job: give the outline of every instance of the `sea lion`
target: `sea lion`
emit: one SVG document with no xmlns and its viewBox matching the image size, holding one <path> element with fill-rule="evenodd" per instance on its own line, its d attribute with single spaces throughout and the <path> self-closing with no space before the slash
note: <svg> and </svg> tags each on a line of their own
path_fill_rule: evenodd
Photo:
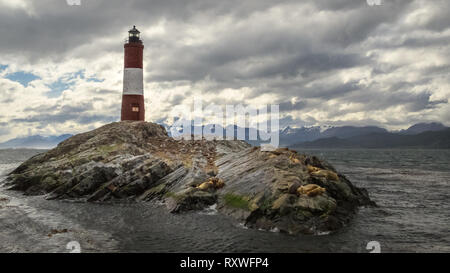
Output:
<svg viewBox="0 0 450 273">
<path fill-rule="evenodd" d="M 321 187 L 317 187 L 319 188 L 316 188 L 308 192 L 307 191 L 307 196 L 312 197 L 323 194 L 324 192 L 325 194 L 326 189 Z"/>
<path fill-rule="evenodd" d="M 214 183 L 210 181 L 206 182 L 205 182 L 196 187 L 197 189 L 204 190 L 204 191 L 209 189 L 213 187 L 214 187 Z"/>
<path fill-rule="evenodd" d="M 301 186 L 297 189 L 297 193 L 302 194 L 307 194 L 307 192 L 308 192 L 315 189 L 315 188 L 319 187 L 318 185 L 314 184 L 307 184 L 309 185 Z"/>
<path fill-rule="evenodd" d="M 312 172 L 311 175 L 315 176 L 324 177 L 328 179 L 329 180 L 333 180 L 338 181 L 339 179 L 338 175 L 334 172 L 327 170 L 320 170 L 318 171 Z"/>
<path fill-rule="evenodd" d="M 291 154 L 289 158 L 292 163 L 295 164 L 300 164 L 301 162 L 296 156 L 295 154 Z"/>
<path fill-rule="evenodd" d="M 307 169 L 309 173 L 320 171 L 322 169 L 309 165 L 307 165 Z"/>
<path fill-rule="evenodd" d="M 218 189 L 222 188 L 226 185 L 225 184 L 220 178 L 215 177 L 211 177 L 205 182 L 196 187 L 197 188 L 201 190 L 207 190 L 211 188 Z"/>
<path fill-rule="evenodd" d="M 306 195 L 311 197 L 319 195 L 325 192 L 327 190 L 315 184 L 307 184 L 309 185 L 301 186 L 297 189 L 297 193 L 300 195 Z"/>
</svg>

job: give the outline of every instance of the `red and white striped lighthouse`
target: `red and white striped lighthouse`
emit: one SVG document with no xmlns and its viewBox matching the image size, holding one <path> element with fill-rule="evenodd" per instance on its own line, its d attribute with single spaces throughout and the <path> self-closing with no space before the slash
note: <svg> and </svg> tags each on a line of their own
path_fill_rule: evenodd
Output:
<svg viewBox="0 0 450 273">
<path fill-rule="evenodd" d="M 121 120 L 144 121 L 145 119 L 144 93 L 143 86 L 143 52 L 144 46 L 140 37 L 140 33 L 135 26 L 129 32 L 129 36 L 128 40 L 124 46 L 124 67 L 123 90 L 121 116 Z"/>
</svg>

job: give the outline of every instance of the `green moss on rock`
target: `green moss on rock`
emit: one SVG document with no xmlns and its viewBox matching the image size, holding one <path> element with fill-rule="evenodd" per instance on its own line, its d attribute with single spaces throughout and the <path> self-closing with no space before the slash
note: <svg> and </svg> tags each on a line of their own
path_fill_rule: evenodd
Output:
<svg viewBox="0 0 450 273">
<path fill-rule="evenodd" d="M 247 197 L 231 193 L 228 193 L 223 196 L 223 197 L 225 204 L 226 205 L 231 207 L 236 208 L 242 209 L 249 210 L 249 198 Z"/>
</svg>

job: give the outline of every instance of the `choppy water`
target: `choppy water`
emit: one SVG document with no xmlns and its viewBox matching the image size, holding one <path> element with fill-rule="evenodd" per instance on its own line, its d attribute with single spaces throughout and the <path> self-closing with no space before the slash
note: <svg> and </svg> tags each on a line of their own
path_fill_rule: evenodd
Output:
<svg viewBox="0 0 450 273">
<path fill-rule="evenodd" d="M 350 225 L 334 234 L 319 236 L 293 236 L 272 232 L 247 229 L 231 219 L 217 214 L 214 207 L 204 211 L 179 215 L 170 214 L 163 207 L 146 203 L 130 204 L 88 204 L 45 200 L 41 197 L 25 197 L 20 194 L 0 188 L 0 198 L 10 198 L 9 203 L 0 201 L 0 252 L 68 252 L 66 245 L 71 241 L 78 241 L 83 252 L 308 252 L 368 252 L 365 247 L 369 241 L 379 241 L 382 252 L 450 252 L 450 206 L 450 150 L 311 150 L 306 152 L 326 159 L 358 186 L 367 188 L 373 200 L 377 202 L 379 208 L 362 208 Z M 23 161 L 37 152 L 28 150 L 0 151 L 0 177 Z M 48 236 L 52 229 L 68 229 L 68 232 Z"/>
</svg>

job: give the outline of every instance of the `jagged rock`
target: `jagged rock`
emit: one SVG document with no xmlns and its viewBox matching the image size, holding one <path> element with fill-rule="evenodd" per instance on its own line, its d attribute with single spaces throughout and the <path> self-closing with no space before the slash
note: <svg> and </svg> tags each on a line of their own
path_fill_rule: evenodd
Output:
<svg viewBox="0 0 450 273">
<path fill-rule="evenodd" d="M 302 155 L 285 148 L 265 152 L 242 141 L 175 140 L 169 137 L 163 127 L 152 123 L 140 122 L 116 122 L 68 139 L 52 150 L 30 158 L 9 175 L 7 182 L 11 189 L 34 195 L 46 194 L 47 199 L 63 199 L 72 198 L 94 202 L 101 202 L 114 200 L 163 201 L 169 210 L 175 213 L 202 209 L 216 203 L 219 212 L 230 216 L 250 227 L 269 229 L 277 228 L 281 231 L 292 233 L 311 233 L 338 229 L 348 222 L 359 206 L 374 205 L 365 190 L 357 188 L 327 163 L 313 156 Z"/>
<path fill-rule="evenodd" d="M 199 210 L 211 205 L 217 202 L 217 196 L 215 193 L 207 192 L 199 189 L 193 188 L 189 188 L 179 193 L 168 195 L 168 201 L 166 205 L 170 211 L 176 213 L 186 211 L 195 210 Z"/>
</svg>

